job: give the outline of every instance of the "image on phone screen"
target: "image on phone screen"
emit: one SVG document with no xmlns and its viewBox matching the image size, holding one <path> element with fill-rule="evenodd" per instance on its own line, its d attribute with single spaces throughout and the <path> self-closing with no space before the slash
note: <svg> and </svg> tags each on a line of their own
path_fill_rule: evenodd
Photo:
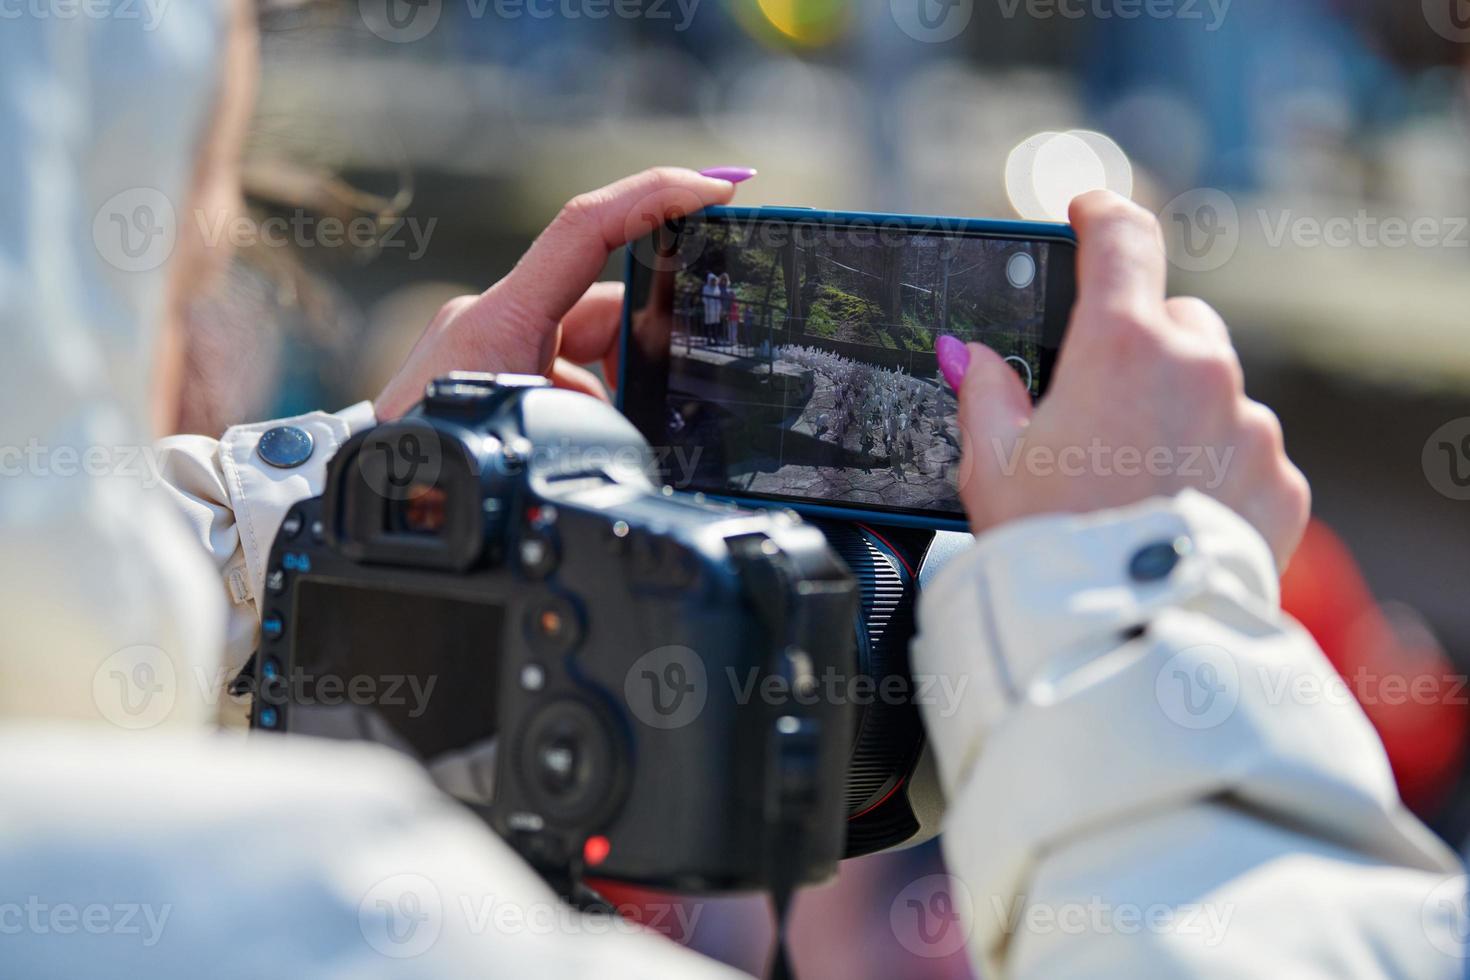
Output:
<svg viewBox="0 0 1470 980">
<path fill-rule="evenodd" d="M 630 265 L 629 335 L 625 349 L 623 409 L 660 453 L 665 481 L 676 487 L 742 499 L 787 502 L 950 519 L 964 516 L 958 496 L 962 449 L 956 397 L 939 372 L 934 343 L 943 334 L 985 343 L 1007 360 L 1035 398 L 1040 395 L 1054 360 L 1058 311 L 1052 309 L 1055 264 L 1063 263 L 1070 283 L 1072 254 L 1069 243 L 864 222 L 825 223 L 700 217 L 683 222 L 635 248 Z"/>
</svg>

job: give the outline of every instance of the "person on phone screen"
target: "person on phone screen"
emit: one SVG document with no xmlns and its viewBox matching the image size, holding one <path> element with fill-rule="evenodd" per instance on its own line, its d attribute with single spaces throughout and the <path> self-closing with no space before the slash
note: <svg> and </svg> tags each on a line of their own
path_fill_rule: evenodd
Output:
<svg viewBox="0 0 1470 980">
<path fill-rule="evenodd" d="M 727 348 L 733 348 L 735 344 L 735 336 L 734 317 L 736 309 L 736 300 L 730 276 L 726 273 L 721 273 L 718 282 L 719 293 L 722 312 L 721 317 L 721 328 L 722 340 Z"/>
<path fill-rule="evenodd" d="M 703 300 L 703 334 L 706 345 L 713 345 L 721 332 L 723 308 L 723 300 L 718 277 L 714 272 L 707 274 L 702 294 Z"/>
<path fill-rule="evenodd" d="M 0 161 L 0 328 L 0 447 L 6 468 L 0 502 L 0 943 L 6 976 L 275 976 L 718 977 L 736 973 L 649 933 L 584 928 L 509 847 L 399 755 L 379 746 L 208 735 L 225 686 L 256 643 L 268 548 L 288 507 L 321 491 L 327 459 L 353 432 L 408 412 L 429 380 L 453 369 L 539 373 L 597 399 L 608 393 L 582 365 L 614 356 L 622 286 L 596 282 L 612 248 L 653 228 L 637 216 L 688 213 L 732 200 L 740 176 L 654 168 L 573 200 L 499 282 L 447 304 L 373 403 L 150 442 L 153 420 L 176 417 L 182 311 L 228 258 L 201 230 L 239 211 L 239 154 L 257 66 L 249 5 L 199 0 L 169 8 L 168 31 L 144 31 L 136 20 L 20 17 L 0 30 Z M 942 340 L 940 358 L 958 388 L 968 474 L 960 490 L 978 540 L 923 594 L 913 670 L 968 679 L 959 704 L 924 709 L 949 805 L 944 844 L 970 958 L 984 977 L 1279 976 L 1446 978 L 1464 973 L 1464 885 L 1455 856 L 1402 808 L 1377 739 L 1355 704 L 1273 701 L 1259 667 L 1325 683 L 1330 669 L 1309 637 L 1279 614 L 1277 580 L 1307 520 L 1308 486 L 1287 457 L 1274 415 L 1246 397 L 1225 324 L 1200 300 L 1165 298 L 1165 266 L 1154 217 L 1121 198 L 1097 192 L 1071 206 L 1080 245 L 1078 302 L 1049 396 L 1034 407 L 1012 369 L 986 347 Z M 1110 446 L 1198 446 L 1233 452 L 1227 479 L 1214 488 L 1182 475 L 1066 476 L 1001 466 L 1008 449 L 1057 451 L 1097 439 Z M 37 909 L 145 910 L 133 929 L 11 927 L 12 896 Z M 286 469 L 262 461 L 261 436 L 284 424 L 311 435 L 311 452 Z M 489 930 L 467 911 L 489 896 L 539 927 Z M 1049 912 L 1067 927 L 1021 928 L 1005 911 Z M 62 467 L 65 448 L 86 447 L 87 468 Z M 1118 912 L 1076 925 L 1068 909 Z"/>
</svg>

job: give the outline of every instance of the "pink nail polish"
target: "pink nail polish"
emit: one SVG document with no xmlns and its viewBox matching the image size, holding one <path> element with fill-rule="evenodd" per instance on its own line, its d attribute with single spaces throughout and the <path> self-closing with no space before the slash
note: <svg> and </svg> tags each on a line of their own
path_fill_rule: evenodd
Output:
<svg viewBox="0 0 1470 980">
<path fill-rule="evenodd" d="M 708 177 L 727 181 L 733 184 L 738 184 L 758 175 L 758 171 L 752 168 L 735 166 L 721 166 L 700 171 L 701 175 Z"/>
<path fill-rule="evenodd" d="M 937 338 L 935 347 L 939 368 L 945 379 L 954 390 L 958 391 L 969 366 L 970 360 L 970 351 L 964 343 L 951 335 L 942 335 Z"/>
</svg>

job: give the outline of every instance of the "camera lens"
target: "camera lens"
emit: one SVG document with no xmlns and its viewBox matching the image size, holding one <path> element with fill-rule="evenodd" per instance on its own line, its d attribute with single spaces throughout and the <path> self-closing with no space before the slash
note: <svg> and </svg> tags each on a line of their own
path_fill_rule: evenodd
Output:
<svg viewBox="0 0 1470 980">
<path fill-rule="evenodd" d="M 865 697 L 859 707 L 857 730 L 851 751 L 846 792 L 849 858 L 898 845 L 918 830 L 916 820 L 903 801 L 895 798 L 914 770 L 923 742 L 922 722 L 914 702 L 907 650 L 913 631 L 914 579 L 899 552 L 884 538 L 870 530 L 847 525 L 823 525 L 830 542 L 857 579 L 862 601 L 857 647 L 859 674 L 869 679 L 875 696 Z"/>
</svg>

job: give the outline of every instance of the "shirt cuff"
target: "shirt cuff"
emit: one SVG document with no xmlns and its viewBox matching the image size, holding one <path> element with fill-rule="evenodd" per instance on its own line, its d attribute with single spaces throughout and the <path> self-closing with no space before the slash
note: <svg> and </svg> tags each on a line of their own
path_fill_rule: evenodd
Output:
<svg viewBox="0 0 1470 980">
<path fill-rule="evenodd" d="M 975 761 L 982 739 L 1046 668 L 1112 648 L 1162 610 L 1218 597 L 1272 616 L 1279 607 L 1279 582 L 1269 545 L 1252 526 L 1220 502 L 1192 490 L 1171 498 L 1156 498 L 1130 507 L 1081 515 L 1050 515 L 1016 521 L 981 535 L 969 550 L 949 564 L 920 595 L 913 667 L 920 676 L 970 680 L 964 705 L 925 705 L 925 719 L 946 793 L 954 793 Z"/>
<path fill-rule="evenodd" d="M 377 424 L 372 404 L 365 401 L 336 413 L 315 412 L 285 419 L 228 428 L 220 442 L 220 463 L 239 529 L 250 599 L 263 595 L 265 565 L 277 531 L 289 509 L 302 500 L 319 495 L 324 488 L 328 463 L 342 444 L 354 434 Z M 265 434 L 284 429 L 296 429 L 310 437 L 310 448 L 304 458 L 283 460 L 271 453 L 275 464 L 262 457 L 261 442 Z"/>
</svg>

